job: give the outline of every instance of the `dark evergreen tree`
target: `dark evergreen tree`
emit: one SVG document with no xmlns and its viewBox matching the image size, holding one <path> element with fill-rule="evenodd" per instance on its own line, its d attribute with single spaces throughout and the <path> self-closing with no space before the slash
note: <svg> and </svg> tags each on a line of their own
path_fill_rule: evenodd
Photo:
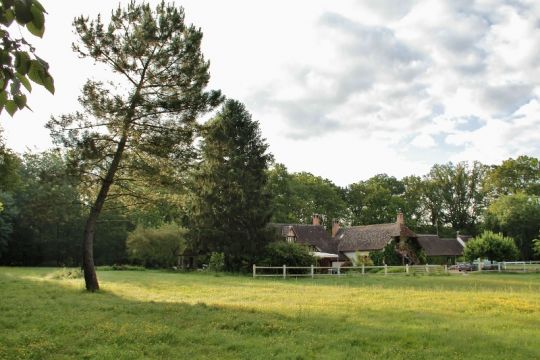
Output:
<svg viewBox="0 0 540 360">
<path fill-rule="evenodd" d="M 228 100 L 216 117 L 209 121 L 204 128 L 201 149 L 202 158 L 194 177 L 194 194 L 192 200 L 192 226 L 197 246 L 203 252 L 224 252 L 228 269 L 238 269 L 243 265 L 249 264 L 264 247 L 268 238 L 266 234 L 265 227 L 271 216 L 270 205 L 270 196 L 267 190 L 268 170 L 272 157 L 267 151 L 268 146 L 261 136 L 258 122 L 254 122 L 242 103 L 232 100 Z"/>
<path fill-rule="evenodd" d="M 200 29 L 184 24 L 184 10 L 162 1 L 154 10 L 146 3 L 138 4 L 132 1 L 124 8 L 119 8 L 111 14 L 110 22 L 106 25 L 99 16 L 94 21 L 84 17 L 75 18 L 74 25 L 80 41 L 72 47 L 83 58 L 89 58 L 111 69 L 111 77 L 106 83 L 89 80 L 84 86 L 80 101 L 85 111 L 51 120 L 49 126 L 56 141 L 68 148 L 74 163 L 88 181 L 89 214 L 84 231 L 83 256 L 84 273 L 87 291 L 100 289 L 94 267 L 93 243 L 99 216 L 110 194 L 117 198 L 121 196 L 144 201 L 159 190 L 160 185 L 170 185 L 177 176 L 182 174 L 191 157 L 194 130 L 199 115 L 214 108 L 223 100 L 219 91 L 205 91 L 209 78 L 209 64 L 204 58 L 200 49 L 202 34 Z M 152 183 L 152 192 L 144 186 Z"/>
</svg>

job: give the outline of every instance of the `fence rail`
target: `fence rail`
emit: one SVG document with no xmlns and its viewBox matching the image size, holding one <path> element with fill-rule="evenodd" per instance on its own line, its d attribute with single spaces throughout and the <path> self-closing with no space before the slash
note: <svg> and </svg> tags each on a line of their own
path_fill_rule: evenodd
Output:
<svg viewBox="0 0 540 360">
<path fill-rule="evenodd" d="M 253 265 L 253 278 L 260 277 L 280 277 L 284 278 L 291 277 L 312 277 L 342 276 L 344 275 L 353 276 L 357 275 L 360 276 L 377 274 L 386 276 L 395 275 L 424 274 L 448 274 L 448 267 L 445 265 L 429 265 L 418 265 L 390 266 L 386 265 L 380 266 L 358 266 L 336 267 L 327 267 L 311 266 L 307 267 L 297 266 L 261 266 Z"/>
<path fill-rule="evenodd" d="M 350 276 L 381 275 L 389 276 L 394 275 L 414 275 L 449 274 L 453 272 L 449 270 L 448 265 L 427 265 L 381 266 L 357 266 L 335 267 L 303 266 L 261 266 L 253 265 L 253 277 L 280 277 L 284 278 L 291 277 L 317 277 L 340 276 L 346 275 Z M 477 264 L 471 268 L 460 268 L 458 264 L 454 268 L 455 272 L 461 271 L 470 272 L 518 272 L 522 273 L 533 272 L 540 272 L 540 261 L 504 261 L 502 262 L 489 264 Z"/>
<path fill-rule="evenodd" d="M 478 271 L 499 272 L 540 272 L 540 261 L 512 261 L 508 262 L 506 261 L 497 263 L 491 264 L 486 267 L 486 264 L 479 267 Z"/>
</svg>

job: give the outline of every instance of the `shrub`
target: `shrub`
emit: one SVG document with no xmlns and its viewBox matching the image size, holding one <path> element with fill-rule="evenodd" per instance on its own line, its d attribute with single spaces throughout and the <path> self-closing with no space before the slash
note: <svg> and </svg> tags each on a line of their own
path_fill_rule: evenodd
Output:
<svg viewBox="0 0 540 360">
<path fill-rule="evenodd" d="M 536 257 L 539 258 L 540 258 L 540 233 L 538 237 L 538 238 L 533 240 L 533 251 Z"/>
<path fill-rule="evenodd" d="M 220 252 L 212 252 L 209 262 L 208 270 L 216 272 L 221 272 L 224 270 L 225 264 L 225 258 L 224 253 Z"/>
<path fill-rule="evenodd" d="M 284 242 L 285 241 L 277 241 L 269 244 L 265 249 L 265 254 L 262 260 L 263 265 L 272 266 L 279 266 L 283 265 L 292 266 L 309 266 L 316 263 L 316 259 L 311 254 L 307 246 L 301 244 Z"/>
<path fill-rule="evenodd" d="M 355 264 L 356 266 L 360 266 L 364 265 L 365 266 L 373 266 L 374 264 L 373 260 L 371 259 L 369 255 L 361 255 L 360 252 L 356 252 L 355 257 Z"/>
<path fill-rule="evenodd" d="M 128 251 L 128 255 L 131 260 L 147 267 L 158 267 L 169 268 L 176 264 L 180 255 L 185 249 L 186 245 L 185 236 L 188 231 L 174 223 L 166 223 L 157 228 L 148 228 L 138 225 L 135 230 L 129 233 L 126 245 Z"/>
<path fill-rule="evenodd" d="M 382 250 L 374 251 L 370 252 L 369 256 L 375 266 L 381 266 L 385 264 L 390 265 L 401 265 L 402 263 L 401 259 L 396 251 L 396 244 L 392 241 L 385 246 Z"/>
<path fill-rule="evenodd" d="M 49 278 L 62 280 L 65 279 L 78 279 L 83 278 L 83 273 L 81 269 L 80 268 L 74 269 L 67 268 L 63 268 L 61 269 L 56 271 L 48 275 Z"/>
<path fill-rule="evenodd" d="M 505 237 L 501 234 L 494 233 L 490 231 L 484 231 L 481 235 L 467 242 L 464 251 L 464 256 L 468 261 L 472 261 L 478 258 L 486 258 L 493 261 L 513 260 L 519 256 L 519 251 L 513 239 L 509 237 Z"/>
</svg>

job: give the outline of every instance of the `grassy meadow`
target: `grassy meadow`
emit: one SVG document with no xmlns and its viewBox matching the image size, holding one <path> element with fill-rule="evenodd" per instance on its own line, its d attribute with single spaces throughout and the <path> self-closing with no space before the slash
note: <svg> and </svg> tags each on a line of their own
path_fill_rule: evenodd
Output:
<svg viewBox="0 0 540 360">
<path fill-rule="evenodd" d="M 50 275 L 58 269 L 38 268 L 0 268 L 0 359 L 135 359 L 142 358 L 207 359 L 440 359 L 481 359 L 496 358 L 529 359 L 540 358 L 540 274 L 490 274 L 443 276 L 391 276 L 373 275 L 368 277 L 311 279 L 254 279 L 243 276 L 171 273 L 155 271 L 99 271 L 102 291 L 93 294 L 83 291 L 83 279 L 55 279 Z"/>
</svg>

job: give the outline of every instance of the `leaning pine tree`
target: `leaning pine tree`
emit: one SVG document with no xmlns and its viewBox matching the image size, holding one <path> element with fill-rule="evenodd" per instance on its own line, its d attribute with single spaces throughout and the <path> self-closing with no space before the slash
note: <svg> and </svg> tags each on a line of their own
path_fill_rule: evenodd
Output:
<svg viewBox="0 0 540 360">
<path fill-rule="evenodd" d="M 94 20 L 81 17 L 74 19 L 74 26 L 80 40 L 72 46 L 82 58 L 89 58 L 108 67 L 116 76 L 105 83 L 89 80 L 84 86 L 80 100 L 85 112 L 67 115 L 51 119 L 48 125 L 55 140 L 67 148 L 76 168 L 92 185 L 86 197 L 89 201 L 90 209 L 84 230 L 83 257 L 84 276 L 87 290 L 94 291 L 99 289 L 93 258 L 93 243 L 98 218 L 109 195 L 143 198 L 139 191 L 151 180 L 153 188 L 179 174 L 192 155 L 193 136 L 197 117 L 215 107 L 223 100 L 220 91 L 205 91 L 209 78 L 209 62 L 204 59 L 200 48 L 202 36 L 201 30 L 184 24 L 184 10 L 162 2 L 153 10 L 147 3 L 137 4 L 133 1 L 126 6 L 113 11 L 110 22 L 106 25 L 99 16 Z"/>
<path fill-rule="evenodd" d="M 201 150 L 201 161 L 194 175 L 192 206 L 192 227 L 195 231 L 196 242 L 201 252 L 223 252 L 226 257 L 226 264 L 229 269 L 238 269 L 243 265 L 249 264 L 264 248 L 268 238 L 264 230 L 270 218 L 270 195 L 267 190 L 268 170 L 272 157 L 267 151 L 268 146 L 261 136 L 258 122 L 254 121 L 243 105 L 237 101 L 227 100 L 220 112 L 204 126 Z"/>
</svg>

